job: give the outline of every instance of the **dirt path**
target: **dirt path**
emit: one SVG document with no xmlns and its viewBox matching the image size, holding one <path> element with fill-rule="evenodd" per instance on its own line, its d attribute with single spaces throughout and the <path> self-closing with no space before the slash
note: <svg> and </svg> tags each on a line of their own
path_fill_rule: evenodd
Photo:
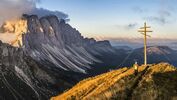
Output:
<svg viewBox="0 0 177 100">
<path fill-rule="evenodd" d="M 136 76 L 133 83 L 130 87 L 125 90 L 127 92 L 125 92 L 127 96 L 126 96 L 124 100 L 132 100 L 132 95 L 134 90 L 138 85 L 147 71 L 149 67 L 150 66 L 146 66 L 146 68 L 140 73 Z"/>
</svg>

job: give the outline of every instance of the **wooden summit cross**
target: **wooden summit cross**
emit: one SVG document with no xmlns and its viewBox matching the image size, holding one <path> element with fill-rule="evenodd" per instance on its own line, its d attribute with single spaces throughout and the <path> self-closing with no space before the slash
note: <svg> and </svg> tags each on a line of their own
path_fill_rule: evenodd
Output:
<svg viewBox="0 0 177 100">
<path fill-rule="evenodd" d="M 147 35 L 147 32 L 154 32 L 147 29 L 152 27 L 146 25 L 146 21 L 144 24 L 144 27 L 142 27 L 137 31 L 140 32 L 143 36 L 144 34 L 144 65 L 147 65 L 147 36 L 150 37 L 150 35 Z"/>
</svg>

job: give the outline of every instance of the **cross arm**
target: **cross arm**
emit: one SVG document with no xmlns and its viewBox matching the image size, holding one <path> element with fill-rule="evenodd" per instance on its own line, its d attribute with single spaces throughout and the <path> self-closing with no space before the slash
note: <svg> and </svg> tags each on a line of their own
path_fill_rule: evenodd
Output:
<svg viewBox="0 0 177 100">
<path fill-rule="evenodd" d="M 146 34 L 146 36 L 151 37 L 151 36 Z M 144 33 L 140 33 L 140 34 L 145 35 Z"/>
<path fill-rule="evenodd" d="M 152 28 L 149 26 L 145 26 L 147 27 L 141 27 L 140 29 L 148 28 Z"/>
</svg>

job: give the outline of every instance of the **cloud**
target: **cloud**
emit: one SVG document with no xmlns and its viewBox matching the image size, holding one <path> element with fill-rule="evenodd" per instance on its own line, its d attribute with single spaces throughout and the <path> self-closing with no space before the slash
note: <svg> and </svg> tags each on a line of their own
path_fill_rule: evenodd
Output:
<svg viewBox="0 0 177 100">
<path fill-rule="evenodd" d="M 162 6 L 158 9 L 144 8 L 143 6 L 139 7 L 141 6 L 135 6 L 131 8 L 135 13 L 139 13 L 139 14 L 143 20 L 149 21 L 153 22 L 157 24 L 163 25 L 174 22 L 176 19 L 175 17 L 174 19 L 173 13 L 176 13 L 173 7 L 168 5 L 167 6 L 168 0 L 162 0 L 164 1 L 160 3 L 160 6 Z"/>
<path fill-rule="evenodd" d="M 135 7 L 133 7 L 132 10 L 137 13 L 145 13 L 143 12 L 148 11 L 144 9 L 137 6 Z"/>
<path fill-rule="evenodd" d="M 13 19 L 20 18 L 22 14 L 36 14 L 40 16 L 54 14 L 57 16 L 59 17 L 57 18 L 67 19 L 68 17 L 68 15 L 62 12 L 58 11 L 52 11 L 42 8 L 38 8 L 36 7 L 36 3 L 42 2 L 39 0 L 1 0 L 0 5 L 0 24 L 1 24 L 5 21 L 11 19 Z"/>
<path fill-rule="evenodd" d="M 171 22 L 171 15 L 172 15 L 170 11 L 165 10 L 162 10 L 158 11 L 156 16 L 149 16 L 144 18 L 144 19 L 155 22 L 162 25 L 166 24 Z"/>
<path fill-rule="evenodd" d="M 135 23 L 130 23 L 126 25 L 116 25 L 117 28 L 121 28 L 127 30 L 133 29 L 137 27 L 136 26 L 139 24 Z"/>
<path fill-rule="evenodd" d="M 139 24 L 135 23 L 131 23 L 126 26 L 125 27 L 125 28 L 130 29 L 136 28 L 135 27 Z"/>
<path fill-rule="evenodd" d="M 171 16 L 171 12 L 166 10 L 162 10 L 158 12 L 161 16 L 167 17 Z"/>
<path fill-rule="evenodd" d="M 21 16 L 24 12 L 28 12 L 33 8 L 35 8 L 35 1 L 23 0 L 1 0 L 0 7 L 0 20 L 1 24 L 4 20 L 6 20 L 14 18 L 19 18 L 19 16 Z"/>
<path fill-rule="evenodd" d="M 60 11 L 51 11 L 47 9 L 41 8 L 35 8 L 33 9 L 29 12 L 26 13 L 30 14 L 34 14 L 39 16 L 40 17 L 50 15 L 55 15 L 60 19 L 70 20 L 68 19 L 68 15 Z"/>
<path fill-rule="evenodd" d="M 162 24 L 163 25 L 168 23 L 168 21 L 165 17 L 157 16 L 151 16 L 144 18 L 150 21 L 157 22 L 155 23 Z"/>
</svg>

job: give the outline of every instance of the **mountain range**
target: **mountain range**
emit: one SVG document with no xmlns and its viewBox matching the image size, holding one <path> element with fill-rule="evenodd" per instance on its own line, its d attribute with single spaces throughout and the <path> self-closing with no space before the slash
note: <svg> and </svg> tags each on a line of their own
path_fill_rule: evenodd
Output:
<svg viewBox="0 0 177 100">
<path fill-rule="evenodd" d="M 1 85 L 0 83 L 1 88 L 0 99 L 22 99 L 29 100 L 33 99 L 40 100 L 48 99 L 52 96 L 57 94 L 71 87 L 79 81 L 85 77 L 92 76 L 96 74 L 101 73 L 109 69 L 109 67 L 101 69 L 102 66 L 107 65 L 103 58 L 107 56 L 105 55 L 115 54 L 116 50 L 111 45 L 108 41 L 97 41 L 94 39 L 84 38 L 77 30 L 73 28 L 63 20 L 58 18 L 54 15 L 41 17 L 41 18 L 35 15 L 24 15 L 20 22 L 14 23 L 3 24 L 1 28 L 2 34 L 17 32 L 18 33 L 13 33 L 17 36 L 14 42 L 7 44 L 0 42 L 0 53 Z M 18 47 L 13 47 L 13 43 L 17 46 Z M 13 29 L 10 31 L 9 27 Z M 22 22 L 24 24 L 18 24 Z M 22 92 L 26 90 L 28 92 Z M 14 27 L 14 25 L 17 26 L 19 27 Z M 99 69 L 101 70 L 94 70 Z M 98 67 L 92 67 L 97 66 Z"/>
<path fill-rule="evenodd" d="M 48 99 L 53 96 L 59 94 L 75 85 L 78 82 L 83 79 L 107 72 L 111 70 L 117 69 L 126 66 L 131 66 L 134 64 L 134 60 L 137 60 L 139 64 L 143 64 L 143 48 L 133 49 L 125 46 L 121 47 L 113 47 L 108 40 L 97 41 L 93 38 L 86 38 L 82 36 L 80 32 L 71 26 L 63 19 L 59 19 L 54 15 L 39 17 L 36 15 L 28 15 L 24 14 L 21 18 L 14 21 L 8 21 L 4 23 L 1 27 L 1 34 L 7 34 L 5 33 L 15 34 L 15 39 L 11 42 L 9 44 L 0 42 L 0 69 L 1 73 L 0 78 L 0 99 L 8 99 L 43 100 Z M 176 66 L 177 55 L 176 51 L 166 46 L 152 46 L 148 48 L 148 63 L 158 63 L 164 61 Z"/>
</svg>

